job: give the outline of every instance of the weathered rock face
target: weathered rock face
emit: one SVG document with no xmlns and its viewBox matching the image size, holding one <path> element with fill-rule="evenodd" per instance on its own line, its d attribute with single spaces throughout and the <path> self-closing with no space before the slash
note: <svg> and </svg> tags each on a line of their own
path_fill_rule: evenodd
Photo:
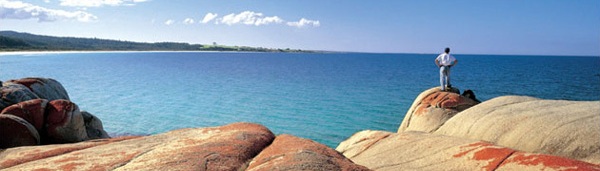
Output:
<svg viewBox="0 0 600 171">
<path fill-rule="evenodd" d="M 578 170 L 600 170 L 600 112 L 600 101 L 589 102 L 554 100 L 545 100 L 521 96 L 508 96 L 500 97 L 478 104 L 473 94 L 463 97 L 451 92 L 442 92 L 437 88 L 432 88 L 421 93 L 410 108 L 397 133 L 378 131 L 364 131 L 357 133 L 339 145 L 336 149 L 356 163 L 375 170 L 563 170 L 567 169 Z"/>
<path fill-rule="evenodd" d="M 81 114 L 83 118 L 85 124 L 85 128 L 87 133 L 87 138 L 92 139 L 110 138 L 110 137 L 106 131 L 104 129 L 101 120 L 92 114 L 86 111 L 81 111 Z"/>
<path fill-rule="evenodd" d="M 53 79 L 49 78 L 43 78 L 32 77 L 28 78 L 25 78 L 14 80 L 7 81 L 10 82 L 23 85 L 30 89 L 34 93 L 43 99 L 46 99 L 50 101 L 54 100 L 61 99 L 69 100 L 69 97 L 64 87 L 57 81 Z"/>
<path fill-rule="evenodd" d="M 43 130 L 45 125 L 45 117 L 46 119 L 45 113 L 46 107 L 48 103 L 48 100 L 42 99 L 34 99 L 15 104 L 8 107 L 1 111 L 0 114 L 5 114 L 17 116 L 25 120 L 34 126 L 37 131 L 39 132 Z"/>
<path fill-rule="evenodd" d="M 1 90 L 0 109 L 3 109 L 9 106 L 20 102 L 40 98 L 29 89 L 23 85 L 19 84 L 11 83 L 3 83 L 3 85 L 0 89 Z"/>
<path fill-rule="evenodd" d="M 0 134 L 0 144 L 11 144 L 13 145 L 0 146 L 0 148 L 13 147 L 19 143 L 12 143 L 22 140 L 9 138 L 8 132 L 21 133 L 16 135 L 25 135 L 25 131 L 36 137 L 37 143 L 30 143 L 24 139 L 22 145 L 33 145 L 53 143 L 68 143 L 100 138 L 108 138 L 109 136 L 103 129 L 101 121 L 93 115 L 87 112 L 82 114 L 76 104 L 68 101 L 69 98 L 64 88 L 60 83 L 53 79 L 45 78 L 22 78 L 24 79 L 12 80 L 4 83 L 1 88 L 0 111 L 0 115 L 11 115 L 21 119 L 17 119 L 4 117 L 5 121 L 13 124 L 0 125 L 0 129 L 8 133 L 6 134 Z M 35 132 L 27 130 L 33 126 Z M 16 124 L 22 126 L 13 126 Z"/>
<path fill-rule="evenodd" d="M 355 164 L 336 151 L 326 146 L 307 139 L 300 138 L 286 134 L 277 136 L 273 143 L 252 160 L 247 170 L 252 171 L 291 170 L 370 170 L 365 167 Z"/>
<path fill-rule="evenodd" d="M 95 140 L 77 143 L 67 144 L 54 145 L 34 146 L 26 146 L 14 148 L 5 149 L 2 151 L 0 151 L 0 170 L 10 170 L 7 168 L 19 168 L 17 167 L 12 167 L 22 164 L 39 162 L 39 160 L 46 160 L 52 157 L 63 157 L 63 155 L 73 152 L 77 152 L 85 149 L 98 146 L 117 142 L 127 140 L 139 138 L 140 137 L 131 136 L 127 137 L 121 137 L 106 139 Z M 69 165 L 64 165 L 60 168 L 63 170 L 74 170 L 75 168 Z M 82 160 L 81 162 L 97 162 L 95 161 L 86 161 Z M 39 166 L 36 168 L 42 168 L 45 166 Z"/>
<path fill-rule="evenodd" d="M 251 159 L 272 142 L 275 137 L 268 129 L 261 125 L 246 123 L 237 123 L 224 126 L 208 128 L 182 129 L 152 136 L 132 138 L 121 140 L 104 139 L 99 141 L 92 141 L 70 144 L 13 148 L 0 152 L 0 169 L 27 170 L 38 169 L 61 170 L 237 170 L 244 167 Z M 45 156 L 31 156 L 41 149 L 47 152 L 39 154 Z"/>
<path fill-rule="evenodd" d="M 48 103 L 46 122 L 47 128 L 46 130 L 50 143 L 70 143 L 83 141 L 88 139 L 84 121 L 81 113 L 77 105 L 67 100 L 55 100 Z"/>
<path fill-rule="evenodd" d="M 337 149 L 339 151 L 356 163 L 367 167 L 374 170 L 562 170 L 566 169 L 579 170 L 600 170 L 600 165 L 575 160 L 556 156 L 530 153 L 517 151 L 513 149 L 492 144 L 488 142 L 449 136 L 419 132 L 410 131 L 399 133 L 394 133 L 379 131 L 364 131 L 356 134 L 340 144 Z"/>
<path fill-rule="evenodd" d="M 365 130 L 356 133 L 346 140 L 340 143 L 336 149 L 338 151 L 343 153 L 343 155 L 349 158 L 355 157 L 379 141 L 392 135 L 394 133 L 383 131 L 379 131 Z"/>
<path fill-rule="evenodd" d="M 462 112 L 450 119 L 434 133 L 443 135 L 488 141 L 498 145 L 504 146 L 527 152 L 540 153 L 561 156 L 593 163 L 600 164 L 600 101 L 589 102 L 556 100 L 544 100 L 521 96 L 504 96 L 489 100 Z"/>
<path fill-rule="evenodd" d="M 40 143 L 40 137 L 38 132 L 33 125 L 29 124 L 28 122 L 21 118 L 13 115 L 0 114 L 0 148 L 9 148 L 13 147 L 22 146 L 36 145 Z"/>
<path fill-rule="evenodd" d="M 39 146 L 26 146 L 6 149 L 0 152 L 0 170 L 141 170 L 199 170 L 203 171 L 236 170 L 370 170 L 365 167 L 355 164 L 336 151 L 326 146 L 313 141 L 288 135 L 281 135 L 277 137 L 264 126 L 250 123 L 235 123 L 223 126 L 207 128 L 192 128 L 176 130 L 161 134 L 141 137 L 122 137 L 94 140 L 77 143 Z"/>
<path fill-rule="evenodd" d="M 470 98 L 462 96 L 458 93 L 458 89 L 451 88 L 450 91 L 441 91 L 438 86 L 422 92 L 416 99 L 405 116 L 397 132 L 412 131 L 432 132 L 436 130 L 448 120 L 459 112 L 474 106 L 479 103 Z"/>
</svg>

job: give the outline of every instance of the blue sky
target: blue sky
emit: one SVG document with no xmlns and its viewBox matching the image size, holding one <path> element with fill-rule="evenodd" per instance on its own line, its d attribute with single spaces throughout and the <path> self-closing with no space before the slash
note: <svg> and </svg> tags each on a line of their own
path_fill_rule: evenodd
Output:
<svg viewBox="0 0 600 171">
<path fill-rule="evenodd" d="M 319 50 L 395 53 L 439 53 L 446 47 L 451 47 L 454 54 L 520 54 L 543 55 L 585 55 L 600 56 L 600 0 L 558 0 L 536 1 L 509 0 L 497 1 L 441 1 L 425 0 L 417 1 L 383 0 L 370 1 L 312 0 L 263 1 L 247 0 L 196 0 L 192 1 L 176 0 L 0 0 L 0 30 L 10 30 L 48 35 L 79 37 L 90 37 L 147 42 L 159 42 L 166 41 L 208 44 L 216 43 L 226 45 Z"/>
</svg>

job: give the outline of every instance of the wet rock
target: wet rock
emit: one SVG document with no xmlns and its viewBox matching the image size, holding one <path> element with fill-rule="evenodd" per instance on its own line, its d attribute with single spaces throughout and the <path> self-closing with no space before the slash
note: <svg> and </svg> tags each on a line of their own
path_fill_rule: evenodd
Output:
<svg viewBox="0 0 600 171">
<path fill-rule="evenodd" d="M 46 99 L 50 101 L 54 100 L 61 99 L 69 100 L 69 97 L 64 87 L 57 81 L 53 79 L 49 78 L 45 78 L 29 77 L 30 78 L 25 78 L 14 80 L 7 81 L 10 82 L 23 85 L 30 89 L 30 90 L 41 98 Z"/>
<path fill-rule="evenodd" d="M 365 167 L 355 164 L 336 151 L 326 146 L 307 139 L 300 138 L 290 135 L 285 134 L 277 136 L 273 143 L 252 160 L 247 170 L 254 171 L 269 170 L 370 170 Z"/>
<path fill-rule="evenodd" d="M 0 149 L 5 148 L 9 148 L 13 147 L 22 146 L 38 145 L 40 142 L 40 138 L 39 134 L 34 126 L 33 126 L 23 119 L 19 117 L 12 115 L 0 114 Z"/>
</svg>

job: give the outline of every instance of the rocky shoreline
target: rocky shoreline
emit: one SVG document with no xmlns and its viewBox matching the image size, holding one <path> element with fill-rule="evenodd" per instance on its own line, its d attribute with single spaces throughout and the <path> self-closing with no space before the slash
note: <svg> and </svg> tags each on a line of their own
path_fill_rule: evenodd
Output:
<svg viewBox="0 0 600 171">
<path fill-rule="evenodd" d="M 356 133 L 333 149 L 314 141 L 286 134 L 274 135 L 267 127 L 252 123 L 235 123 L 217 127 L 180 129 L 160 134 L 144 136 L 129 136 L 110 138 L 102 128 L 102 121 L 88 112 L 80 111 L 77 105 L 69 100 L 68 94 L 58 81 L 47 78 L 25 78 L 3 82 L 0 106 L 0 170 L 247 170 L 600 170 L 600 101 L 585 102 L 579 101 L 546 100 L 521 96 L 502 96 L 480 103 L 471 95 L 460 95 L 458 89 L 445 93 L 434 87 L 421 93 L 408 111 L 397 132 L 367 130 Z"/>
</svg>

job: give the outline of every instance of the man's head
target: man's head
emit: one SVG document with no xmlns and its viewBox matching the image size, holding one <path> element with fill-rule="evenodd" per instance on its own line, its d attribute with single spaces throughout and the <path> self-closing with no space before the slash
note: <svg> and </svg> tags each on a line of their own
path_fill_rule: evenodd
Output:
<svg viewBox="0 0 600 171">
<path fill-rule="evenodd" d="M 448 47 L 446 48 L 445 49 L 445 53 L 449 53 L 450 52 L 450 48 Z"/>
</svg>

